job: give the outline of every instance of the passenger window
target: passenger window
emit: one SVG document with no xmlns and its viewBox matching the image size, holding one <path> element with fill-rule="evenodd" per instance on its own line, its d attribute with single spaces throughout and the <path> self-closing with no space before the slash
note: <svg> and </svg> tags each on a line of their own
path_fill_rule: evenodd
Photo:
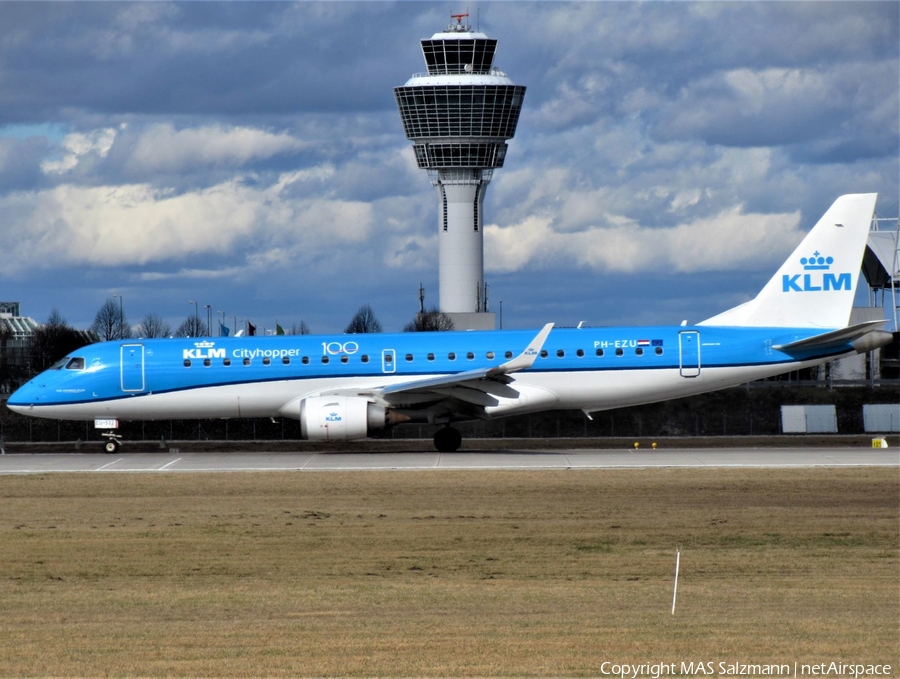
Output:
<svg viewBox="0 0 900 679">
<path fill-rule="evenodd" d="M 561 349 L 559 350 L 557 350 L 557 356 L 560 358 L 564 358 L 565 356 L 565 351 Z"/>
<path fill-rule="evenodd" d="M 662 355 L 663 353 L 663 348 L 658 346 L 658 347 L 655 348 L 655 351 L 656 355 Z"/>
<path fill-rule="evenodd" d="M 184 366 L 188 368 L 191 367 L 192 363 L 190 359 L 185 359 L 183 363 L 184 363 Z"/>
<path fill-rule="evenodd" d="M 508 359 L 512 359 L 513 357 L 513 353 L 510 351 L 506 351 L 505 354 L 505 358 Z"/>
<path fill-rule="evenodd" d="M 224 359 L 223 360 L 223 365 L 227 367 L 231 365 L 231 359 L 227 358 L 226 358 Z"/>
<path fill-rule="evenodd" d="M 599 357 L 603 357 L 604 355 L 604 351 L 602 348 L 598 348 L 596 351 L 596 355 Z"/>
<path fill-rule="evenodd" d="M 268 357 L 264 357 L 262 361 L 263 365 L 267 365 L 266 366 L 270 365 L 271 361 L 272 360 Z"/>
<path fill-rule="evenodd" d="M 454 352 L 450 352 L 449 354 L 448 352 L 448 358 L 450 361 L 454 361 L 456 359 L 456 355 Z"/>
<path fill-rule="evenodd" d="M 341 363 L 343 364 L 347 364 L 349 360 L 349 357 L 346 355 L 342 355 L 340 358 Z"/>
<path fill-rule="evenodd" d="M 361 361 L 363 364 L 367 364 L 369 362 L 369 358 L 368 355 L 362 355 L 361 357 Z"/>
<path fill-rule="evenodd" d="M 308 365 L 309 363 L 309 357 L 307 356 L 303 356 L 301 360 L 301 363 L 304 365 Z"/>
<path fill-rule="evenodd" d="M 393 355 L 391 354 L 385 354 L 384 357 L 384 363 L 387 364 L 392 364 L 393 360 Z"/>
<path fill-rule="evenodd" d="M 540 355 L 541 358 L 547 358 L 548 354 L 548 351 L 546 350 L 541 350 Z"/>
<path fill-rule="evenodd" d="M 83 370 L 85 365 L 84 358 L 80 357 L 74 357 L 69 360 L 65 367 L 68 370 Z"/>
<path fill-rule="evenodd" d="M 486 358 L 489 360 L 493 360 L 495 357 L 495 355 L 493 351 L 490 351 L 486 352 Z"/>
<path fill-rule="evenodd" d="M 244 358 L 243 361 L 243 365 L 246 366 L 250 366 L 251 364 L 251 359 L 249 358 Z"/>
<path fill-rule="evenodd" d="M 328 364 L 329 362 L 329 357 L 327 356 L 323 356 L 321 359 L 322 364 Z"/>
<path fill-rule="evenodd" d="M 584 352 L 582 349 L 578 349 L 576 352 L 576 354 L 579 358 L 584 356 Z"/>
<path fill-rule="evenodd" d="M 291 361 L 289 356 L 283 356 L 282 359 L 282 363 L 285 365 L 289 365 Z"/>
<path fill-rule="evenodd" d="M 624 352 L 622 348 L 617 348 L 615 352 L 616 356 L 623 356 L 624 354 Z"/>
<path fill-rule="evenodd" d="M 407 355 L 406 353 L 405 360 L 408 362 L 412 362 L 414 357 L 413 358 L 413 354 L 409 353 Z"/>
<path fill-rule="evenodd" d="M 470 360 L 474 360 L 474 353 L 472 352 L 468 352 L 467 355 L 467 359 Z"/>
<path fill-rule="evenodd" d="M 643 348 L 639 347 L 638 346 L 635 350 L 635 354 L 639 356 L 642 356 L 643 354 Z"/>
<path fill-rule="evenodd" d="M 204 367 L 210 367 L 211 365 L 211 359 L 207 358 L 208 359 L 204 359 L 203 363 Z"/>
<path fill-rule="evenodd" d="M 428 353 L 427 356 L 427 360 L 430 361 L 434 361 L 435 359 L 435 355 L 432 353 Z"/>
</svg>

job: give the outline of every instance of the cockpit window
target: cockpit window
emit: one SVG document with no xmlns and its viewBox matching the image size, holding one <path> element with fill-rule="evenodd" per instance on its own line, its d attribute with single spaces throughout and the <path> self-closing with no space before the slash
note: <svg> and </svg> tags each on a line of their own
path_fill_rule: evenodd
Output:
<svg viewBox="0 0 900 679">
<path fill-rule="evenodd" d="M 65 366 L 65 369 L 70 370 L 83 370 L 85 366 L 84 357 L 72 357 Z"/>
<path fill-rule="evenodd" d="M 52 365 L 48 370 L 61 370 L 66 364 L 70 359 L 67 357 L 61 359 Z"/>
</svg>

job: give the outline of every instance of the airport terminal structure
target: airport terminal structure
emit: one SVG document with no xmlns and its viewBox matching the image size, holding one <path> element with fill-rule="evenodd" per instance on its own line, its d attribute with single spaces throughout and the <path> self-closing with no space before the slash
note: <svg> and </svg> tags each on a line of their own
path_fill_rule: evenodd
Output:
<svg viewBox="0 0 900 679">
<path fill-rule="evenodd" d="M 494 329 L 494 315 L 489 312 L 483 262 L 483 204 L 486 190 L 495 169 L 503 166 L 507 151 L 507 141 L 514 136 L 526 89 L 516 84 L 493 64 L 497 42 L 463 22 L 469 14 L 458 14 L 446 30 L 420 42 L 428 72 L 415 74 L 403 86 L 393 89 L 406 136 L 411 140 L 419 168 L 427 170 L 438 197 L 439 269 L 439 309 L 453 320 L 456 329 Z"/>
</svg>

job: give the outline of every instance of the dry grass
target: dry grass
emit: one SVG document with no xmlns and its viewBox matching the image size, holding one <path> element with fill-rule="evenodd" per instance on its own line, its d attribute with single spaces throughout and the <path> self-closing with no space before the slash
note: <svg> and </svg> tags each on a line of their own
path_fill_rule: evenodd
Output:
<svg viewBox="0 0 900 679">
<path fill-rule="evenodd" d="M 5 676 L 522 676 L 597 676 L 602 663 L 708 661 L 775 663 L 848 661 L 900 665 L 900 476 L 897 469 L 668 470 L 521 472 L 414 472 L 5 476 L 0 479 L 0 673 Z M 675 547 L 682 546 L 677 615 L 670 616 Z"/>
</svg>

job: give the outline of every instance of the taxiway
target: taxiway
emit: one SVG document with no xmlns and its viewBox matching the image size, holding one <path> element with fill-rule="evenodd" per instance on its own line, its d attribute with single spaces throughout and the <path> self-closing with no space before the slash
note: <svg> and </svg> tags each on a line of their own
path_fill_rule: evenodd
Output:
<svg viewBox="0 0 900 679">
<path fill-rule="evenodd" d="M 361 453 L 301 452 L 297 453 L 229 452 L 180 453 L 174 450 L 156 453 L 128 453 L 126 448 L 118 455 L 87 453 L 64 454 L 52 453 L 9 454 L 0 456 L 0 474 L 165 472 L 170 473 L 206 472 L 437 470 L 587 469 L 724 467 L 769 468 L 871 466 L 900 467 L 900 452 L 896 449 L 842 448 L 824 447 L 820 448 L 751 448 L 652 450 L 550 450 L 462 452 L 452 453 L 424 452 Z"/>
</svg>

